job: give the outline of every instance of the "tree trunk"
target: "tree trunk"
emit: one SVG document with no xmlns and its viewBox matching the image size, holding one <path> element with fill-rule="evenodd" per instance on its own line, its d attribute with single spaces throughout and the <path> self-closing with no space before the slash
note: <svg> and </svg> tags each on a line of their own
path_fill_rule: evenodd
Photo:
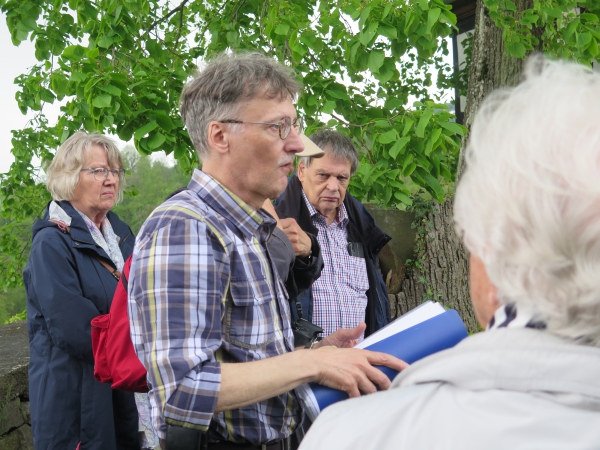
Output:
<svg viewBox="0 0 600 450">
<path fill-rule="evenodd" d="M 434 204 L 433 208 L 421 220 L 418 260 L 420 267 L 409 270 L 400 293 L 390 297 L 394 313 L 398 316 L 427 300 L 435 300 L 458 311 L 469 331 L 477 331 L 477 324 L 471 302 L 468 281 L 468 256 L 466 250 L 454 231 L 452 212 L 453 208 L 453 199 L 449 199 L 443 204 Z M 506 56 L 501 30 L 494 25 L 482 0 L 477 0 L 475 26 L 469 74 L 469 78 L 465 116 L 465 124 L 470 130 L 475 114 L 485 97 L 494 89 L 517 84 L 523 67 L 523 60 Z M 515 0 L 518 13 L 533 6 L 533 0 Z M 459 160 L 457 181 L 464 170 L 464 151 L 468 136 L 467 132 Z"/>
</svg>

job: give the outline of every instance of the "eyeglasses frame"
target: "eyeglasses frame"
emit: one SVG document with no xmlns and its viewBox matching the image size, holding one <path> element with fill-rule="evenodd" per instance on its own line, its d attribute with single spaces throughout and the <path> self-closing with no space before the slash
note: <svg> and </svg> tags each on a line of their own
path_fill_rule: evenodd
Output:
<svg viewBox="0 0 600 450">
<path fill-rule="evenodd" d="M 221 120 L 217 122 L 221 123 L 242 124 L 257 124 L 274 126 L 278 126 L 278 131 L 280 139 L 285 140 L 289 135 L 291 131 L 292 127 L 298 127 L 298 133 L 300 134 L 303 129 L 303 120 L 300 116 L 293 120 L 289 117 L 283 117 L 280 122 L 254 122 L 231 119 Z M 287 133 L 284 138 L 282 135 L 282 130 L 284 127 L 284 120 L 287 119 L 291 122 L 290 123 Z"/>
<path fill-rule="evenodd" d="M 103 182 L 108 179 L 108 175 L 109 173 L 121 183 L 124 179 L 126 169 L 110 169 L 102 167 L 89 167 L 81 169 L 81 171 L 91 171 L 93 176 L 96 181 L 101 181 Z M 101 178 L 100 180 L 96 178 L 96 173 L 93 172 L 100 169 L 106 170 L 103 181 Z"/>
</svg>

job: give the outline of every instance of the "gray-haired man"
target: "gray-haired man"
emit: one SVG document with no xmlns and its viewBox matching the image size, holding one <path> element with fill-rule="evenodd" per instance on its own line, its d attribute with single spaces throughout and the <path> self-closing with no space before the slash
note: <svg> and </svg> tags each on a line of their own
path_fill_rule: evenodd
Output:
<svg viewBox="0 0 600 450">
<path fill-rule="evenodd" d="M 306 318 L 324 329 L 326 334 L 342 328 L 353 328 L 366 322 L 365 334 L 369 335 L 390 322 L 390 309 L 386 286 L 377 267 L 377 258 L 380 251 L 391 238 L 378 227 L 372 217 L 360 203 L 346 192 L 351 178 L 358 166 L 358 151 L 348 137 L 331 130 L 322 130 L 310 136 L 311 140 L 325 152 L 323 157 L 302 156 L 298 168 L 298 176 L 291 179 L 283 195 L 278 199 L 276 209 L 280 217 L 295 220 L 302 230 L 317 237 L 324 263 L 324 268 L 319 279 L 306 291 L 298 296 Z"/>
<path fill-rule="evenodd" d="M 286 449 L 287 439 L 304 418 L 294 388 L 310 380 L 341 389 L 353 396 L 376 391 L 376 384 L 385 389 L 390 385 L 388 378 L 371 364 L 382 364 L 401 370 L 406 364 L 386 355 L 353 349 L 335 348 L 350 345 L 361 330 L 343 330 L 315 345 L 319 349 L 294 351 L 287 293 L 273 266 L 265 245 L 276 223 L 261 207 L 264 201 L 284 191 L 295 155 L 304 149 L 299 136 L 302 126 L 292 102 L 300 88 L 289 70 L 260 54 L 224 55 L 212 61 L 184 89 L 181 99 L 181 113 L 191 139 L 201 159 L 203 170 L 195 170 L 188 188 L 165 202 L 152 213 L 139 232 L 133 257 L 129 295 L 129 307 L 134 345 L 148 372 L 153 423 L 161 439 L 167 437 L 167 425 L 197 430 L 209 449 L 248 448 Z"/>
</svg>

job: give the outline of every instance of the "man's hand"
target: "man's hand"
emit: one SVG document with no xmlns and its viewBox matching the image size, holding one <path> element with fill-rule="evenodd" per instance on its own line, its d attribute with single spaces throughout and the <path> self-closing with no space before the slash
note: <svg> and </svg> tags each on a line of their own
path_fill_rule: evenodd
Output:
<svg viewBox="0 0 600 450">
<path fill-rule="evenodd" d="M 293 218 L 287 218 L 279 220 L 279 226 L 286 235 L 292 244 L 296 255 L 298 257 L 304 258 L 309 256 L 311 252 L 312 242 L 308 235 L 304 232 Z"/>
<path fill-rule="evenodd" d="M 314 353 L 314 357 L 317 361 L 319 374 L 316 383 L 347 392 L 350 397 L 358 397 L 363 393 L 367 394 L 376 392 L 378 387 L 382 390 L 388 389 L 391 383 L 387 376 L 373 365 L 383 365 L 399 371 L 407 368 L 408 364 L 399 359 L 387 354 L 358 349 L 340 349 L 329 345 L 316 350 L 305 350 Z"/>
<path fill-rule="evenodd" d="M 313 348 L 319 348 L 325 346 L 334 346 L 340 348 L 351 348 L 358 344 L 358 339 L 363 335 L 367 325 L 362 321 L 357 327 L 350 329 L 346 329 L 342 328 L 329 335 L 315 345 Z"/>
</svg>

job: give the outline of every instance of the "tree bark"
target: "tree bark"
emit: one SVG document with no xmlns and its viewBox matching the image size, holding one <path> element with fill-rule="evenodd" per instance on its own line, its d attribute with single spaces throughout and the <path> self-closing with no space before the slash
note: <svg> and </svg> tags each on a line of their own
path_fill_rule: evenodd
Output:
<svg viewBox="0 0 600 450">
<path fill-rule="evenodd" d="M 390 296 L 393 310 L 398 316 L 427 300 L 435 300 L 458 311 L 469 331 L 476 331 L 478 327 L 472 307 L 468 282 L 468 253 L 454 231 L 453 220 L 453 199 L 449 198 L 444 204 L 435 204 L 430 212 L 422 219 L 425 231 L 418 238 L 420 242 L 418 259 L 420 267 L 409 270 L 402 286 L 402 291 L 395 296 Z M 477 0 L 475 26 L 469 74 L 465 123 L 469 131 L 476 112 L 484 99 L 492 90 L 505 86 L 512 86 L 518 83 L 523 66 L 524 60 L 506 55 L 501 30 L 494 25 L 482 0 Z M 464 170 L 464 151 L 469 136 L 467 132 L 460 155 L 457 176 L 457 183 Z M 524 10 L 533 6 L 533 0 L 516 0 L 517 14 Z M 538 30 L 534 30 L 535 34 L 539 36 Z"/>
</svg>

